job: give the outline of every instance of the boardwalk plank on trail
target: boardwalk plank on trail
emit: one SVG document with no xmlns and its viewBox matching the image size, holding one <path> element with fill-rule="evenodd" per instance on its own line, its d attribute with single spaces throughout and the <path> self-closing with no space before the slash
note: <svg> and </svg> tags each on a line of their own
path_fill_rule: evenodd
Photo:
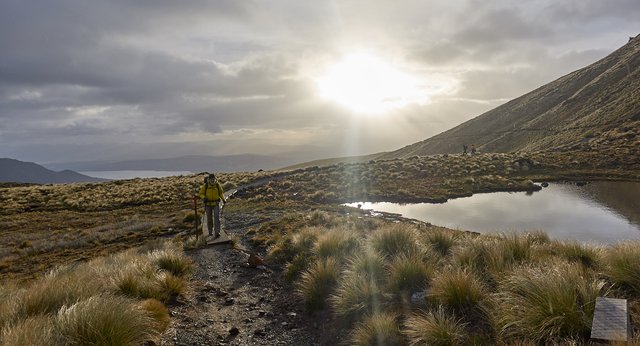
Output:
<svg viewBox="0 0 640 346">
<path fill-rule="evenodd" d="M 219 237 L 215 239 L 211 236 L 207 236 L 207 245 L 215 245 L 227 243 L 231 242 L 231 240 L 225 232 L 221 230 L 220 237 Z"/>
<path fill-rule="evenodd" d="M 629 317 L 627 309 L 627 299 L 621 299 L 598 297 L 596 300 L 596 305 L 592 324 L 591 339 L 617 341 L 627 341 L 628 337 L 628 333 Z"/>
</svg>

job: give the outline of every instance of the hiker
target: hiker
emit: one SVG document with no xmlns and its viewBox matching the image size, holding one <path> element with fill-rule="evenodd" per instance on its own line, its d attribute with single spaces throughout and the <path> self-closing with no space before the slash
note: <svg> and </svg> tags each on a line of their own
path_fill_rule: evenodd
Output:
<svg viewBox="0 0 640 346">
<path fill-rule="evenodd" d="M 208 235 L 212 236 L 212 229 L 215 229 L 215 238 L 219 238 L 221 229 L 220 216 L 220 211 L 221 209 L 220 202 L 226 203 L 224 196 L 224 192 L 216 177 L 213 173 L 206 177 L 203 185 L 200 190 L 200 198 L 202 198 L 205 210 L 207 223 Z"/>
<path fill-rule="evenodd" d="M 476 153 L 476 149 L 475 144 L 471 144 L 471 155 L 475 155 Z"/>
<path fill-rule="evenodd" d="M 467 155 L 467 152 L 468 148 L 467 144 L 463 144 L 463 155 Z"/>
</svg>

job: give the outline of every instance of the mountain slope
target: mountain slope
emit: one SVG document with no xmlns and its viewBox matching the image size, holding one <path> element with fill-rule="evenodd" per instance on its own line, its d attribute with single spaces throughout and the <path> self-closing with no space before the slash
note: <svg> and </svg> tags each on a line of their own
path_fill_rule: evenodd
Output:
<svg viewBox="0 0 640 346">
<path fill-rule="evenodd" d="M 0 182 L 35 183 L 62 183 L 85 182 L 100 182 L 105 180 L 84 175 L 70 170 L 66 170 L 58 172 L 50 170 L 37 164 L 30 162 L 25 162 L 13 159 L 5 158 L 0 158 Z"/>
<path fill-rule="evenodd" d="M 572 147 L 578 144 L 591 141 L 616 129 L 623 132 L 631 131 L 636 133 L 640 123 L 640 34 L 625 45 L 594 64 L 573 72 L 451 129 L 428 139 L 387 154 L 382 158 L 392 158 L 443 153 L 452 153 L 461 152 L 463 144 L 475 144 L 481 152 L 493 152 L 531 151 Z"/>
</svg>

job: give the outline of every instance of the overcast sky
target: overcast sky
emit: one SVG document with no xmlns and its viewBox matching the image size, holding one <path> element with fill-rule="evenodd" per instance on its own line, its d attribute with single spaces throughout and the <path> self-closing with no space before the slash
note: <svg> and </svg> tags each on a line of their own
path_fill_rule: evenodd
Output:
<svg viewBox="0 0 640 346">
<path fill-rule="evenodd" d="M 145 0 L 0 0 L 0 156 L 42 163 L 109 159 L 160 158 L 185 155 L 267 154 L 308 150 L 310 159 L 394 150 L 437 134 L 572 71 L 599 60 L 640 32 L 640 0 L 451 1 L 447 0 L 376 1 L 352 0 L 331 1 Z M 409 92 L 394 86 L 400 94 L 378 96 L 404 100 L 383 111 L 353 108 L 338 99 L 340 95 L 355 98 L 348 89 L 322 90 L 322 80 L 336 71 L 358 53 L 374 60 L 374 68 L 390 70 L 413 87 Z M 363 67 L 364 79 L 375 89 L 375 73 Z"/>
</svg>

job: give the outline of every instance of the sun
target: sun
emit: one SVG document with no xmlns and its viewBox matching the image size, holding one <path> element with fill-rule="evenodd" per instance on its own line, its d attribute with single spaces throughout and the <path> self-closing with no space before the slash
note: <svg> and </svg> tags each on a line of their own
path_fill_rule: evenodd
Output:
<svg viewBox="0 0 640 346">
<path fill-rule="evenodd" d="M 324 73 L 315 79 L 320 96 L 340 104 L 356 113 L 368 115 L 382 114 L 391 110 L 401 108 L 412 103 L 422 104 L 428 100 L 429 94 L 424 89 L 419 79 L 400 70 L 374 55 L 367 53 L 354 53 L 346 56 L 340 61 L 328 67 Z"/>
</svg>

